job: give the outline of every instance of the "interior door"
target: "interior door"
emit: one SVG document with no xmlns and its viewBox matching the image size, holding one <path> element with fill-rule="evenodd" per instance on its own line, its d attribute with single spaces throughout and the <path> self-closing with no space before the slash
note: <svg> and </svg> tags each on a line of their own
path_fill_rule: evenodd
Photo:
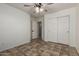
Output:
<svg viewBox="0 0 79 59">
<path fill-rule="evenodd" d="M 69 44 L 69 16 L 64 16 L 62 17 L 58 17 L 57 24 L 58 24 L 57 28 L 58 34 L 57 33 L 58 38 L 58 42 L 61 43 L 65 44 Z"/>
<path fill-rule="evenodd" d="M 70 34 L 69 27 L 69 21 L 70 19 L 69 18 L 71 17 L 67 16 L 61 16 L 63 17 L 58 17 L 52 18 L 54 17 L 49 18 L 48 17 L 46 21 L 45 19 L 45 40 L 48 41 L 61 43 L 65 44 L 69 44 L 69 32 Z"/>
<path fill-rule="evenodd" d="M 32 39 L 34 39 L 38 38 L 38 30 L 37 21 L 33 20 L 32 21 Z"/>
</svg>

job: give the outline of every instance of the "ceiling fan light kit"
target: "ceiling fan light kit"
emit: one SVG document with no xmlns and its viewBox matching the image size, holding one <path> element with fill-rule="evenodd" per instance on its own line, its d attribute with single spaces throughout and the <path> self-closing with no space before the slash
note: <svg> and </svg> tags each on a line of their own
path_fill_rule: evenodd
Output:
<svg viewBox="0 0 79 59">
<path fill-rule="evenodd" d="M 28 7 L 33 6 L 35 9 L 35 13 L 39 13 L 44 11 L 47 12 L 47 10 L 42 7 L 44 7 L 48 5 L 54 4 L 52 3 L 35 3 L 32 5 L 24 5 L 24 7 Z"/>
<path fill-rule="evenodd" d="M 45 10 L 43 8 L 35 7 L 35 9 L 36 13 L 43 12 Z"/>
<path fill-rule="evenodd" d="M 40 12 L 43 12 L 45 10 L 42 8 L 41 7 Z"/>
<path fill-rule="evenodd" d="M 37 13 L 39 12 L 39 8 L 37 7 L 35 7 L 36 14 Z"/>
</svg>

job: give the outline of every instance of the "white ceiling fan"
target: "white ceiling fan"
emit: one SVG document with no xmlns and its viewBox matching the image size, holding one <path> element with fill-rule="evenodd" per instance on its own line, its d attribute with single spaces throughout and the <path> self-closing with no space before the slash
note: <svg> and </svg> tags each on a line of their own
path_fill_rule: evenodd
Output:
<svg viewBox="0 0 79 59">
<path fill-rule="evenodd" d="M 31 4 L 25 4 L 24 7 L 34 7 L 35 8 L 35 12 L 38 13 L 43 12 L 43 11 L 47 12 L 47 9 L 42 8 L 45 7 L 48 5 L 55 4 L 53 3 L 33 3 Z"/>
</svg>

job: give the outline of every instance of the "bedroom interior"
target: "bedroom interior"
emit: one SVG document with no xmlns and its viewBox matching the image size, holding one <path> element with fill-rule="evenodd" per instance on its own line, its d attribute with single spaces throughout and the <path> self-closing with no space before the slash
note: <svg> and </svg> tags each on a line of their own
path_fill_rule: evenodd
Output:
<svg viewBox="0 0 79 59">
<path fill-rule="evenodd" d="M 79 3 L 3 3 L 1 4 L 0 2 L 0 56 L 79 56 L 79 25 L 78 27 L 79 23 Z"/>
</svg>

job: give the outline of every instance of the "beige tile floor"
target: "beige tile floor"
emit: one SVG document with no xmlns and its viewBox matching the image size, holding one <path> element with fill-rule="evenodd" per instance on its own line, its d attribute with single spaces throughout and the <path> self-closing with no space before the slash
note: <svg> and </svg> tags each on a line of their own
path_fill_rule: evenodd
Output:
<svg viewBox="0 0 79 59">
<path fill-rule="evenodd" d="M 52 42 L 46 42 L 42 40 L 38 39 L 33 39 L 31 42 L 18 46 L 14 48 L 9 49 L 5 51 L 0 52 L 0 56 L 78 56 L 79 54 L 77 52 L 76 48 L 72 47 L 68 45 L 58 43 Z"/>
</svg>

